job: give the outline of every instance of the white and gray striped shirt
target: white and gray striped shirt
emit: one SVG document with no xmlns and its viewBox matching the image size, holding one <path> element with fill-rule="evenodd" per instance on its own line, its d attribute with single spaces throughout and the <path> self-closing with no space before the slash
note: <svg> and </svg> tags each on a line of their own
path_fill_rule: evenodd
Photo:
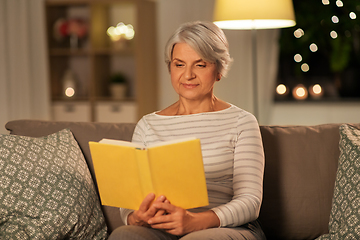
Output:
<svg viewBox="0 0 360 240">
<path fill-rule="evenodd" d="M 178 116 L 165 116 L 152 113 L 145 116 L 139 121 L 135 129 L 133 137 L 133 142 L 137 142 L 147 146 L 155 143 L 174 139 L 190 137 L 200 138 L 201 144 L 210 206 L 194 209 L 195 212 L 212 209 L 219 218 L 221 226 L 235 227 L 254 220 L 258 217 L 262 199 L 262 191 L 264 167 L 264 156 L 261 136 L 258 124 L 253 115 L 233 105 L 228 108 L 220 111 Z M 131 210 L 120 209 L 124 223 Z"/>
</svg>

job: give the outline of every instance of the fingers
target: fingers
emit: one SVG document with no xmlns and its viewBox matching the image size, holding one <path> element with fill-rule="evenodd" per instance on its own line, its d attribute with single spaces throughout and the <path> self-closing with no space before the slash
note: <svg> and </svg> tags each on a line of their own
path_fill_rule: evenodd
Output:
<svg viewBox="0 0 360 240">
<path fill-rule="evenodd" d="M 157 202 L 163 202 L 167 203 L 165 202 L 169 203 L 169 202 L 164 196 L 160 196 L 156 201 Z M 165 214 L 166 212 L 165 210 L 161 209 L 162 210 L 158 210 L 155 215 L 156 216 L 160 216 Z"/>
<path fill-rule="evenodd" d="M 152 206 L 152 208 L 153 208 L 157 211 L 163 210 L 167 213 L 172 213 L 176 211 L 176 208 L 173 204 L 172 206 L 168 200 L 163 201 L 165 202 L 154 202 Z"/>
<path fill-rule="evenodd" d="M 164 214 L 165 212 L 165 210 L 158 209 L 154 208 L 151 206 L 148 210 L 148 214 L 151 216 L 159 216 Z M 160 196 L 153 202 L 156 203 L 161 203 L 167 201 L 165 196 Z"/>
<path fill-rule="evenodd" d="M 141 204 L 139 208 L 139 211 L 144 212 L 146 212 L 149 208 L 152 202 L 155 198 L 155 194 L 153 193 L 149 193 L 144 199 Z"/>
</svg>

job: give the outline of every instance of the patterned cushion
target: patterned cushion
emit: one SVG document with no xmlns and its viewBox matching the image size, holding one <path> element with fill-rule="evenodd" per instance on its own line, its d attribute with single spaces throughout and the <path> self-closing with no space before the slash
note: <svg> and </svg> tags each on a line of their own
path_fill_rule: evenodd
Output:
<svg viewBox="0 0 360 240">
<path fill-rule="evenodd" d="M 342 125 L 340 128 L 340 155 L 338 168 L 337 172 L 332 206 L 329 224 L 329 234 L 323 235 L 316 239 L 324 240 L 325 239 L 360 239 L 360 130 L 348 125 Z"/>
<path fill-rule="evenodd" d="M 65 129 L 43 138 L 35 138 L 11 135 L 0 135 L 0 239 L 105 239 L 107 235 L 107 230 L 94 185 L 82 153 L 70 130 Z"/>
</svg>

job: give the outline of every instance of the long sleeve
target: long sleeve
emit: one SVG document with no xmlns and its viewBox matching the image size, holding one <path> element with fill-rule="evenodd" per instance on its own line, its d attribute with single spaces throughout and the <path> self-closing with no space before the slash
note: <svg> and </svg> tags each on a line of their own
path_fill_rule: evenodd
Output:
<svg viewBox="0 0 360 240">
<path fill-rule="evenodd" d="M 232 189 L 234 193 L 232 200 L 225 204 L 215 207 L 212 210 L 219 216 L 221 227 L 228 226 L 234 227 L 257 219 L 260 210 L 262 199 L 263 178 L 264 166 L 264 156 L 261 136 L 258 124 L 256 120 L 252 115 L 248 115 L 245 119 L 238 123 L 238 137 L 235 145 L 233 174 Z"/>
</svg>

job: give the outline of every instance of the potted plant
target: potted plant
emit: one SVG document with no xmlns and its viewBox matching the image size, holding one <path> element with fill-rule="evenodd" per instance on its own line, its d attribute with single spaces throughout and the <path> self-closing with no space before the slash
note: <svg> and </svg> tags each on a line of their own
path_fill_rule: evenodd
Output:
<svg viewBox="0 0 360 240">
<path fill-rule="evenodd" d="M 122 100 L 126 98 L 127 86 L 127 78 L 123 73 L 119 72 L 112 75 L 111 74 L 110 81 L 110 89 L 111 95 L 114 99 L 118 100 Z"/>
</svg>

